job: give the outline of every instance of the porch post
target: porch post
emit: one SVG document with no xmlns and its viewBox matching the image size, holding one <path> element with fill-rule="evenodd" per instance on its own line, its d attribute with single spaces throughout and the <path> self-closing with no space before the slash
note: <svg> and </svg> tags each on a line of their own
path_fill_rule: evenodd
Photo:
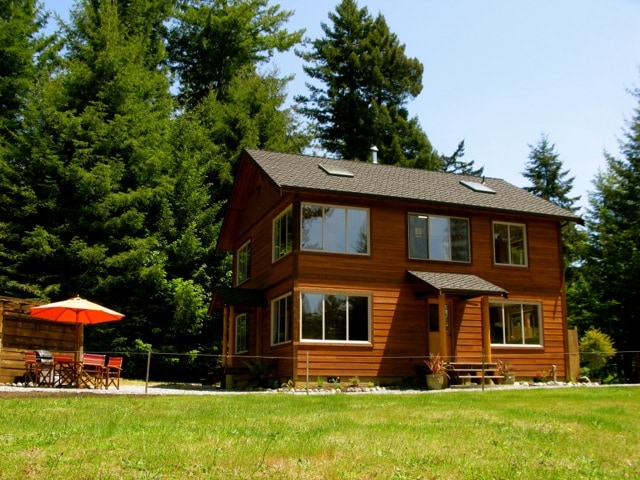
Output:
<svg viewBox="0 0 640 480">
<path fill-rule="evenodd" d="M 441 357 L 446 361 L 450 361 L 449 356 L 447 322 L 446 300 L 444 292 L 440 291 L 438 298 L 438 308 L 439 330 L 439 348 Z"/>
<path fill-rule="evenodd" d="M 481 308 L 482 330 L 482 349 L 485 356 L 485 360 L 488 364 L 492 362 L 491 341 L 490 323 L 489 308 L 489 302 L 488 297 L 484 295 L 481 300 Z"/>
</svg>

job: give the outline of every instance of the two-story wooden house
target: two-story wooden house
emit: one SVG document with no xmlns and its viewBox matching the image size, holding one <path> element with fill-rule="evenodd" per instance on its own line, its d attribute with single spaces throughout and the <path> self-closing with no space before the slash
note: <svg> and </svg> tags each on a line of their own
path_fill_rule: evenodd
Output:
<svg viewBox="0 0 640 480">
<path fill-rule="evenodd" d="M 500 179 L 465 176 L 376 164 L 246 149 L 242 156 L 217 247 L 234 253 L 233 288 L 217 290 L 212 306 L 223 309 L 223 366 L 230 371 L 256 359 L 277 359 L 277 377 L 298 382 L 336 377 L 387 382 L 416 375 L 416 369 L 429 353 L 438 353 L 449 361 L 508 360 L 519 377 L 530 377 L 555 365 L 558 379 L 567 377 L 567 327 L 560 231 L 563 222 L 580 222 L 578 216 Z"/>
</svg>

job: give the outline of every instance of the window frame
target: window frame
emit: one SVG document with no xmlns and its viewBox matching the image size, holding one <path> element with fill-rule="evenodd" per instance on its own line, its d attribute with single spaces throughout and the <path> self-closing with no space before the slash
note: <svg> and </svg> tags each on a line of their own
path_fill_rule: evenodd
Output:
<svg viewBox="0 0 640 480">
<path fill-rule="evenodd" d="M 291 342 L 292 318 L 293 296 L 291 292 L 290 292 L 276 298 L 271 301 L 271 346 L 277 346 L 289 343 Z M 285 330 L 284 335 L 284 340 L 280 341 L 277 341 L 280 335 L 280 318 L 278 314 L 281 312 L 280 304 L 283 300 L 286 301 L 284 325 Z"/>
<path fill-rule="evenodd" d="M 272 263 L 273 263 L 293 252 L 293 205 L 290 205 L 272 220 L 272 230 L 273 234 L 272 239 Z M 285 232 L 285 237 L 284 242 L 281 237 L 282 229 L 280 223 L 282 220 L 286 221 Z"/>
<path fill-rule="evenodd" d="M 251 271 L 251 240 L 248 240 L 237 249 L 236 254 L 236 287 L 244 283 L 250 279 Z"/>
<path fill-rule="evenodd" d="M 471 262 L 471 239 L 470 220 L 466 217 L 439 215 L 415 212 L 408 212 L 407 217 L 407 250 L 408 258 L 412 260 L 422 260 L 435 261 L 470 264 Z M 436 219 L 447 219 L 448 228 L 448 258 L 435 258 L 431 256 L 431 242 L 432 238 L 431 234 L 430 221 L 431 218 Z M 454 259 L 454 240 L 452 237 L 451 220 L 460 220 L 466 222 L 466 259 Z M 412 218 L 425 220 L 425 247 L 426 257 L 416 256 L 412 247 L 414 244 L 414 238 L 412 235 Z"/>
<path fill-rule="evenodd" d="M 534 301 L 497 301 L 489 301 L 489 322 L 491 322 L 491 347 L 520 348 L 539 348 L 544 347 L 544 324 L 542 303 Z M 526 339 L 535 338 L 527 335 L 526 329 L 535 327 L 526 327 L 524 321 L 520 321 L 519 332 L 521 341 L 517 343 L 508 343 L 507 338 L 508 332 L 513 326 L 513 320 L 522 319 L 533 309 L 537 316 L 534 320 L 537 325 L 538 334 L 536 343 L 528 343 Z M 500 318 L 502 334 L 502 343 L 494 343 L 494 331 L 493 318 L 491 318 L 491 311 L 497 307 L 500 307 Z M 520 306 L 517 316 L 508 312 L 505 315 L 505 307 L 512 307 L 515 306 Z"/>
<path fill-rule="evenodd" d="M 235 340 L 234 344 L 235 350 L 235 354 L 241 354 L 249 352 L 249 319 L 247 313 L 240 313 L 235 316 Z M 240 332 L 241 320 L 244 332 Z M 243 344 L 241 346 L 241 340 Z"/>
<path fill-rule="evenodd" d="M 300 209 L 300 250 L 306 252 L 311 252 L 335 254 L 349 255 L 368 256 L 371 254 L 371 235 L 370 226 L 371 220 L 370 209 L 365 207 L 356 207 L 343 205 L 327 204 L 308 202 L 301 202 Z M 331 250 L 326 247 L 328 243 L 328 230 L 326 227 L 327 220 L 326 213 L 327 209 L 345 210 L 344 221 L 344 250 Z M 307 207 L 322 208 L 322 213 L 320 229 L 321 241 L 322 244 L 320 248 L 312 248 L 305 245 L 304 233 L 305 223 L 304 214 Z M 365 212 L 366 243 L 366 252 L 349 251 L 350 232 L 349 225 L 349 211 Z"/>
<path fill-rule="evenodd" d="M 527 231 L 526 224 L 522 223 L 498 221 L 492 221 L 492 237 L 493 259 L 494 265 L 499 266 L 524 267 L 528 267 L 528 252 Z M 509 262 L 499 262 L 498 258 L 497 237 L 496 228 L 498 226 L 506 226 L 508 229 L 508 235 L 507 250 L 506 254 Z M 514 263 L 513 260 L 514 251 L 511 230 L 512 227 L 518 227 L 522 229 L 522 263 Z"/>
<path fill-rule="evenodd" d="M 299 292 L 300 305 L 299 309 L 300 321 L 300 331 L 299 336 L 300 342 L 307 343 L 333 344 L 360 345 L 371 345 L 372 341 L 372 294 L 360 292 L 349 292 L 337 290 L 333 291 L 324 291 L 307 290 Z M 367 340 L 349 340 L 350 326 L 347 319 L 347 324 L 345 327 L 346 339 L 327 339 L 326 298 L 330 296 L 339 297 L 346 297 L 346 302 L 351 298 L 362 298 L 366 299 L 367 305 L 366 313 L 367 317 L 366 323 L 367 333 Z M 305 315 L 304 308 L 305 304 L 304 295 L 317 295 L 322 296 L 322 317 L 321 322 L 322 334 L 322 338 L 304 338 L 305 324 Z"/>
</svg>

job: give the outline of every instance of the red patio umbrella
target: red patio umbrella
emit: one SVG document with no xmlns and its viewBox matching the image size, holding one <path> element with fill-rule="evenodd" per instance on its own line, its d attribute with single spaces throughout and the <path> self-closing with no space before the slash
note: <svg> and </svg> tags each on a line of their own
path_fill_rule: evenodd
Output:
<svg viewBox="0 0 640 480">
<path fill-rule="evenodd" d="M 70 323 L 75 323 L 75 353 L 77 362 L 77 354 L 79 350 L 79 334 L 78 332 L 80 324 L 95 324 L 121 320 L 125 315 L 76 296 L 70 299 L 30 308 L 30 315 L 33 317 L 59 322 Z"/>
</svg>

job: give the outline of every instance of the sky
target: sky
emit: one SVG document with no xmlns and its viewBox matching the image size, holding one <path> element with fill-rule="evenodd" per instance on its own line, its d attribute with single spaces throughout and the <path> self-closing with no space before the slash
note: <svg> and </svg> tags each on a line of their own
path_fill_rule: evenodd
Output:
<svg viewBox="0 0 640 480">
<path fill-rule="evenodd" d="M 406 55 L 419 60 L 424 66 L 423 89 L 420 95 L 408 104 L 410 115 L 417 118 L 437 152 L 451 154 L 461 140 L 465 141 L 465 161 L 475 160 L 475 167 L 483 166 L 485 176 L 502 178 L 518 186 L 530 185 L 523 176 L 532 146 L 539 142 L 543 134 L 548 136 L 570 178 L 575 176 L 572 196 L 581 196 L 577 205 L 584 208 L 596 174 L 606 168 L 605 152 L 620 158 L 619 143 L 624 137 L 625 121 L 631 118 L 639 103 L 628 91 L 640 87 L 640 0 L 358 0 L 358 6 L 367 8 L 372 16 L 382 15 L 405 49 Z M 283 8 L 295 12 L 285 27 L 290 30 L 306 29 L 306 36 L 313 40 L 322 36 L 321 23 L 329 23 L 328 14 L 334 11 L 340 0 L 271 0 Z M 288 88 L 289 99 L 298 94 L 308 94 L 305 83 L 309 80 L 302 70 L 302 61 L 292 53 L 275 55 L 271 63 L 284 75 L 296 75 Z M 66 17 L 74 0 L 42 0 L 46 8 Z"/>
</svg>

